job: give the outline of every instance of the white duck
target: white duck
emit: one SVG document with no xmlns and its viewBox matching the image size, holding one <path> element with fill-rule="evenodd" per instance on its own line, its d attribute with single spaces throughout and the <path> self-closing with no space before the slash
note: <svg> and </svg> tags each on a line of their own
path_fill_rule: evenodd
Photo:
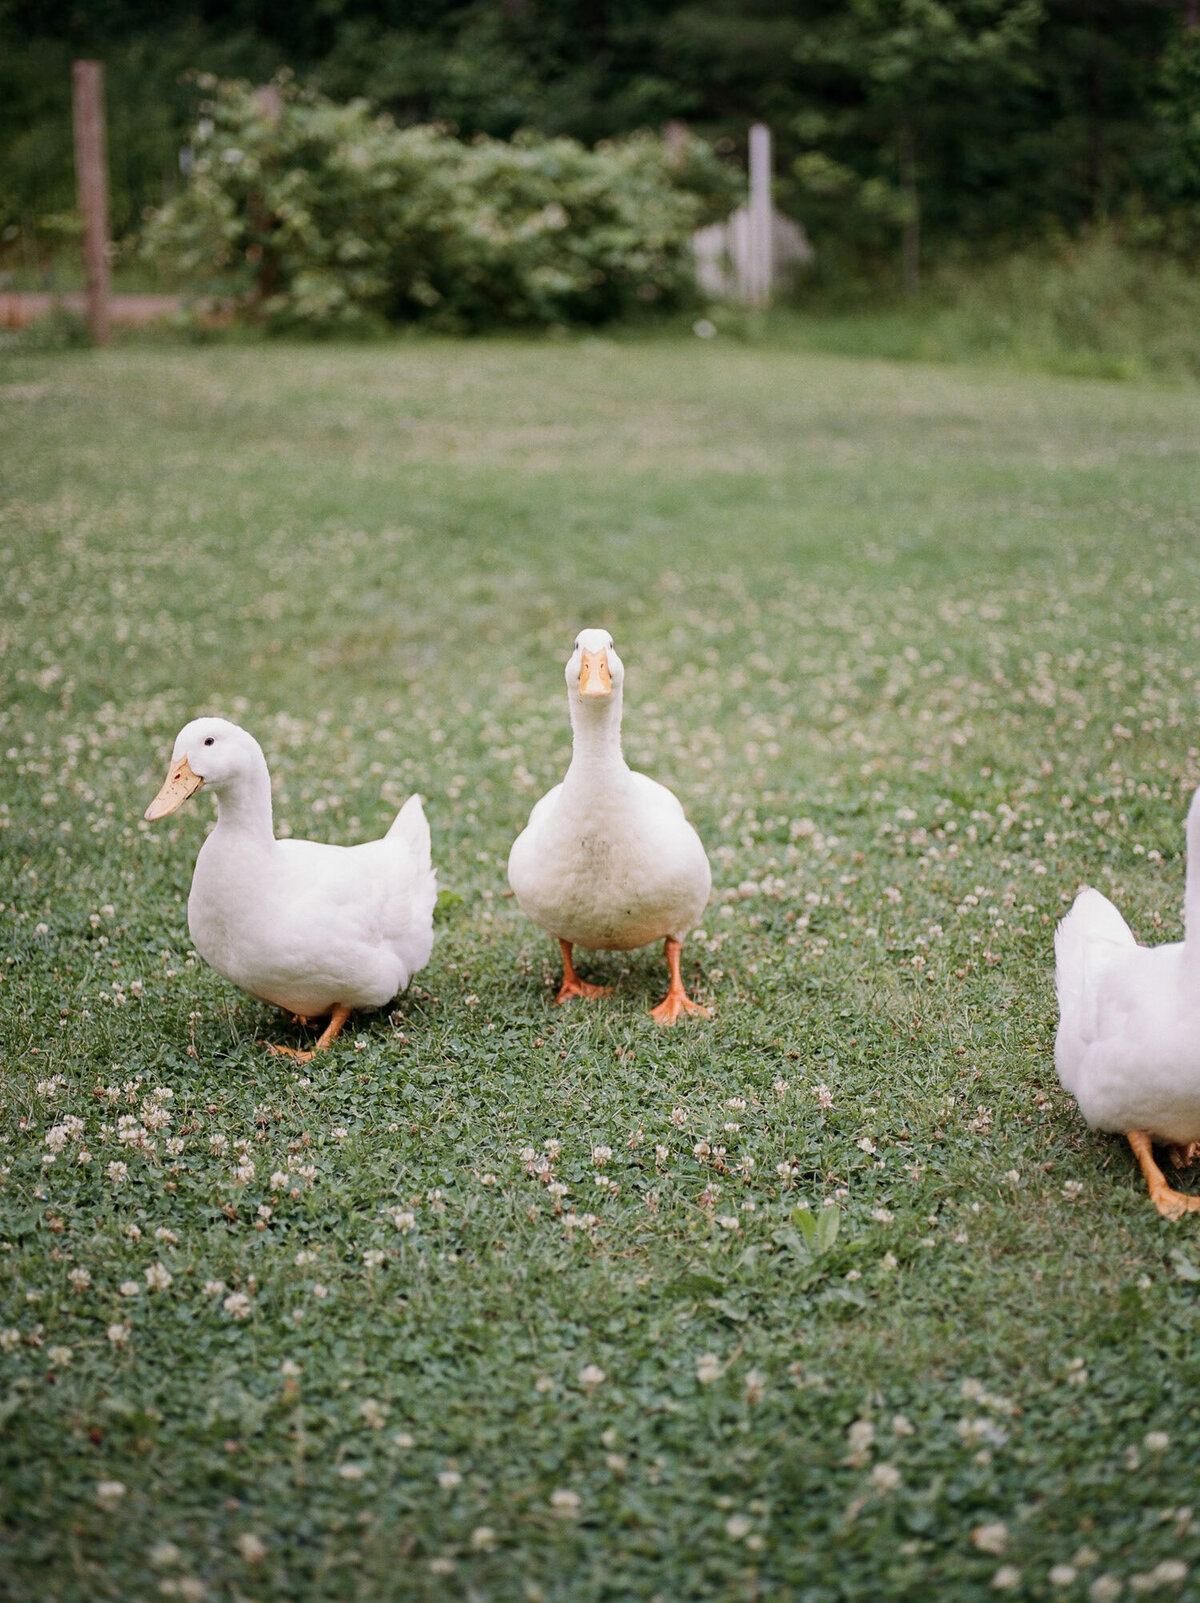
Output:
<svg viewBox="0 0 1200 1603">
<path fill-rule="evenodd" d="M 620 747 L 623 665 L 606 630 L 586 629 L 579 634 L 565 672 L 573 737 L 573 757 L 564 781 L 536 803 L 526 827 L 513 844 L 508 863 L 509 883 L 523 912 L 560 941 L 565 975 L 555 1000 L 605 995 L 609 989 L 581 981 L 572 964 L 573 946 L 604 950 L 631 950 L 664 938 L 669 975 L 669 992 L 651 1014 L 659 1025 L 672 1024 L 681 1013 L 710 1014 L 686 995 L 680 972 L 681 943 L 703 914 L 711 888 L 711 873 L 702 843 L 672 791 L 628 767 Z"/>
<path fill-rule="evenodd" d="M 329 1024 L 315 1045 L 318 1052 L 331 1044 L 355 1008 L 377 1008 L 392 999 L 429 960 L 433 937 L 432 918 L 436 892 L 429 828 L 419 796 L 409 797 L 384 838 L 349 848 L 274 837 L 270 775 L 259 743 L 243 729 L 221 718 L 207 717 L 188 722 L 176 739 L 168 777 L 144 816 L 151 821 L 171 813 L 203 785 L 217 800 L 218 823 L 199 851 L 188 902 L 188 927 L 195 949 L 215 970 L 251 995 L 292 1012 L 302 1022 L 329 1015 Z M 313 1054 L 286 1047 L 270 1048 L 306 1060 Z"/>
<path fill-rule="evenodd" d="M 1139 946 L 1117 908 L 1097 890 L 1084 887 L 1055 932 L 1056 982 L 1060 1013 L 1054 1057 L 1061 1082 L 1076 1098 L 1089 1126 L 1126 1135 L 1138 1160 L 1158 1211 L 1170 1219 L 1200 1208 L 1200 1198 L 1172 1190 L 1153 1158 L 1152 1143 L 1168 1143 L 1174 1164 L 1183 1169 L 1193 1160 L 1200 1137 L 1200 790 L 1188 812 L 1184 941 L 1151 948 Z"/>
</svg>

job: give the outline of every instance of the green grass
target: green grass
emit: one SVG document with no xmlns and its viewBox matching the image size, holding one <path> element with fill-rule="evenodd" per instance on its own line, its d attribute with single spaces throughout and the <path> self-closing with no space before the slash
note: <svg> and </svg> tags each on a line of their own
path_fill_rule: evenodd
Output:
<svg viewBox="0 0 1200 1603">
<path fill-rule="evenodd" d="M 769 319 L 725 307 L 710 314 L 721 334 L 830 355 L 994 365 L 1080 377 L 1144 380 L 1152 377 L 1188 386 L 1200 379 L 1200 278 L 1169 255 L 1123 246 L 1114 235 L 1102 231 L 1082 239 L 1012 253 L 989 264 L 932 267 L 915 301 L 841 281 L 802 284 L 796 306 L 778 309 Z"/>
<path fill-rule="evenodd" d="M 1179 934 L 1184 807 L 1197 778 L 1200 397 L 1188 391 L 839 359 L 702 342 L 407 342 L 377 348 L 144 349 L 3 358 L 0 457 L 4 485 L 3 1065 L 0 1365 L 1 1592 L 11 1599 L 650 1600 L 836 1600 L 1029 1598 L 1181 1595 L 1162 1562 L 1198 1565 L 1200 1317 L 1195 1229 L 1159 1220 L 1122 1142 L 1089 1133 L 1053 1076 L 1052 924 L 1083 879 L 1113 894 L 1145 940 Z M 183 903 L 211 806 L 203 796 L 157 827 L 140 822 L 185 719 L 212 710 L 243 721 L 268 751 L 280 828 L 348 842 L 379 833 L 410 789 L 426 796 L 443 894 L 433 961 L 391 1012 L 357 1017 L 327 1057 L 298 1069 L 260 1046 L 298 1033 L 190 957 Z M 684 972 L 716 1016 L 658 1033 L 645 1016 L 665 987 L 657 952 L 586 961 L 613 997 L 551 1010 L 556 953 L 504 893 L 510 839 L 569 754 L 561 664 L 583 623 L 611 627 L 626 665 L 626 751 L 677 790 L 710 849 L 716 889 Z M 556 1143 L 561 1201 L 528 1169 Z M 145 1148 L 119 1142 L 120 1116 L 150 1121 Z M 54 1162 L 47 1131 L 71 1124 Z M 234 1180 L 240 1141 L 255 1175 Z"/>
</svg>

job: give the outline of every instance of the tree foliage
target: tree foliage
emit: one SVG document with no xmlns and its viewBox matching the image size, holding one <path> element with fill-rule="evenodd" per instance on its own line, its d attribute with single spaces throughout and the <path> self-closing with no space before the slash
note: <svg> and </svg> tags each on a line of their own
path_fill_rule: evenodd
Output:
<svg viewBox="0 0 1200 1603">
<path fill-rule="evenodd" d="M 669 304 L 687 295 L 691 285 L 690 235 L 712 208 L 728 209 L 733 199 L 728 173 L 699 140 L 671 148 L 643 133 L 588 149 L 576 140 L 526 132 L 507 142 L 479 135 L 468 143 L 428 123 L 401 128 L 360 99 L 340 105 L 283 77 L 263 91 L 242 82 L 207 82 L 188 187 L 149 220 L 145 247 L 189 283 L 234 295 L 269 324 L 343 327 L 375 320 L 430 320 L 447 327 L 604 321 L 643 303 Z"/>
<path fill-rule="evenodd" d="M 750 120 L 763 117 L 775 129 L 780 202 L 818 239 L 826 272 L 892 267 L 902 233 L 927 256 L 998 248 L 1129 216 L 1161 220 L 1159 236 L 1189 246 L 1195 190 L 1196 34 L 1188 31 L 1190 0 L 324 0 L 320 8 L 262 0 L 117 0 L 85 9 L 74 0 L 0 0 L 0 227 L 72 205 L 68 63 L 74 54 L 97 54 L 107 63 L 115 227 L 126 233 L 178 186 L 177 152 L 196 107 L 183 68 L 264 82 L 284 66 L 337 100 L 367 99 L 402 124 L 437 122 L 463 135 L 509 139 L 522 128 L 592 143 L 678 118 L 739 159 Z"/>
</svg>

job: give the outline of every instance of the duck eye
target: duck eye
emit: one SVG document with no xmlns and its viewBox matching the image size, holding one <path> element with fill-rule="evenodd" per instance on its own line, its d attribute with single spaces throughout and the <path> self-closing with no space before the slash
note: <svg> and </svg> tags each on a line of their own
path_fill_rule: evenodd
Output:
<svg viewBox="0 0 1200 1603">
<path fill-rule="evenodd" d="M 211 746 L 215 743 L 215 737 L 211 736 L 205 738 L 203 743 L 206 747 Z"/>
</svg>

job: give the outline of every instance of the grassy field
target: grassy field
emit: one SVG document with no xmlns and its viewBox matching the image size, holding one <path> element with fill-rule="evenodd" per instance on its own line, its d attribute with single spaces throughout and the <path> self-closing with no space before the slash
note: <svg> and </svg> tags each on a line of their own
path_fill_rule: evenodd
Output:
<svg viewBox="0 0 1200 1603">
<path fill-rule="evenodd" d="M 1156 1215 L 1124 1143 L 1089 1133 L 1053 1075 L 1052 925 L 1083 879 L 1112 893 L 1146 941 L 1179 934 L 1185 802 L 1199 780 L 1200 394 L 703 344 L 583 342 L 149 350 L 0 357 L 0 476 L 3 480 L 3 1103 L 0 1114 L 0 1595 L 23 1600 L 376 1599 L 535 1603 L 1134 1597 L 1192 1595 L 1200 1572 L 1200 1241 Z M 141 822 L 185 719 L 212 710 L 244 722 L 268 752 L 280 831 L 348 842 L 379 834 L 410 790 L 426 796 L 442 890 L 432 963 L 390 1013 L 358 1016 L 326 1058 L 296 1066 L 262 1049 L 300 1033 L 189 955 L 184 900 L 212 804 L 203 794 L 158 827 Z M 687 982 L 715 1014 L 659 1033 L 646 1016 L 666 986 L 658 952 L 586 960 L 613 997 L 551 1009 L 557 954 L 506 895 L 505 856 L 534 799 L 562 775 L 570 748 L 561 668 L 580 624 L 609 626 L 626 665 L 626 753 L 682 797 L 714 861 L 714 902 L 684 954 Z"/>
</svg>

